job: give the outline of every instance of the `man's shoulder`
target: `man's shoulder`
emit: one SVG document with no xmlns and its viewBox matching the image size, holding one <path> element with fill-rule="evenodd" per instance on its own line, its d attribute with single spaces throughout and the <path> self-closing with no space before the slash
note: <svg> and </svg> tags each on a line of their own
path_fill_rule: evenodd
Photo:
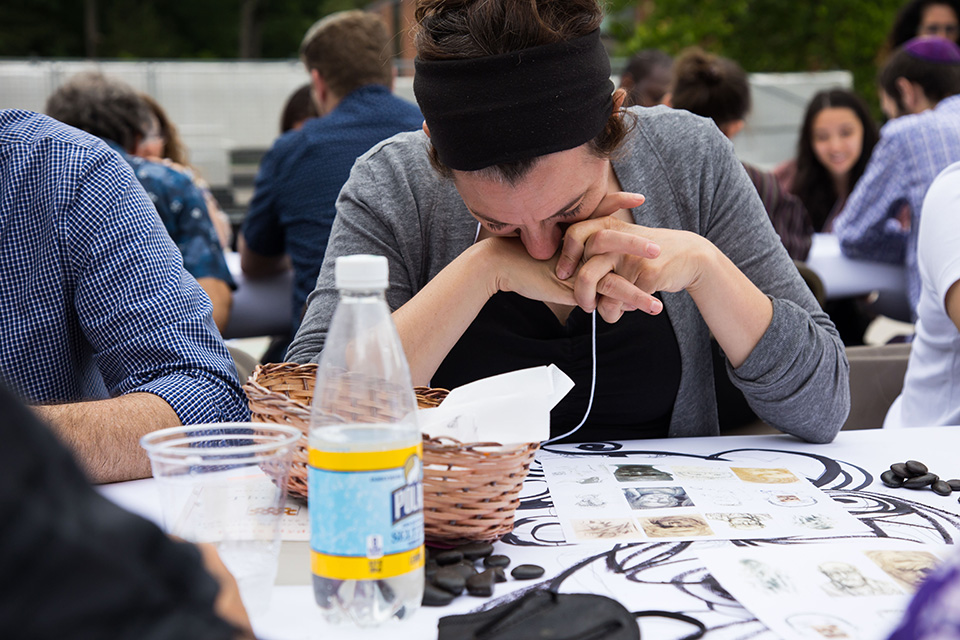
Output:
<svg viewBox="0 0 960 640">
<path fill-rule="evenodd" d="M 19 150 L 15 153 L 22 156 L 42 154 L 48 162 L 78 163 L 90 162 L 113 157 L 107 145 L 97 137 L 75 128 L 42 114 L 23 110 L 0 110 L 0 147 Z"/>
</svg>

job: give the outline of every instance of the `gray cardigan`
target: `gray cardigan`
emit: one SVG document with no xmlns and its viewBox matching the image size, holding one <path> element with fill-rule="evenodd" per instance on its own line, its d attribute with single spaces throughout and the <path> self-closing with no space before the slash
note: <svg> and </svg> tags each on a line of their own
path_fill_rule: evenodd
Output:
<svg viewBox="0 0 960 640">
<path fill-rule="evenodd" d="M 773 322 L 745 362 L 737 370 L 727 364 L 727 372 L 759 417 L 774 427 L 812 442 L 831 442 L 849 413 L 849 368 L 840 336 L 807 287 L 773 230 L 757 193 L 728 142 L 711 121 L 677 110 L 660 107 L 631 109 L 638 121 L 613 166 L 623 190 L 645 194 L 646 202 L 631 212 L 639 225 L 693 231 L 709 239 L 741 269 L 773 302 Z M 334 261 L 337 256 L 362 253 L 386 255 L 390 268 L 389 307 L 397 310 L 474 241 L 477 227 L 451 182 L 438 176 L 428 162 L 424 132 L 402 133 L 375 146 L 357 161 L 338 199 L 337 214 L 316 289 L 310 296 L 304 320 L 286 356 L 292 362 L 309 362 L 318 359 L 338 297 L 334 284 Z M 717 435 L 719 431 L 708 328 L 687 292 L 661 294 L 680 348 L 681 379 L 669 430 L 671 436 Z"/>
</svg>

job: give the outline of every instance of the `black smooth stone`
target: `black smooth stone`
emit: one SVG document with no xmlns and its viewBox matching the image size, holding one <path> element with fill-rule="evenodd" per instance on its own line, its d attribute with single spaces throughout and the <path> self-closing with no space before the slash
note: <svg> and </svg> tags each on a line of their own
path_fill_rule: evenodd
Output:
<svg viewBox="0 0 960 640">
<path fill-rule="evenodd" d="M 504 569 L 503 567 L 493 567 L 490 569 L 494 572 L 495 578 L 495 582 L 500 583 L 507 582 L 507 580 Z"/>
<path fill-rule="evenodd" d="M 514 568 L 511 572 L 512 577 L 518 580 L 526 580 L 535 579 L 541 577 L 545 572 L 544 568 L 533 564 L 522 564 Z"/>
<path fill-rule="evenodd" d="M 926 487 L 939 480 L 938 476 L 931 473 L 927 473 L 920 476 L 906 479 L 903 484 L 904 487 L 912 489 L 918 489 Z"/>
<path fill-rule="evenodd" d="M 902 478 L 908 478 L 913 475 L 907 470 L 905 463 L 895 463 L 890 466 L 890 470 L 895 474 Z"/>
<path fill-rule="evenodd" d="M 425 573 L 425 579 L 429 582 L 439 569 L 439 566 L 433 561 L 428 561 L 425 565 L 424 571 Z"/>
<path fill-rule="evenodd" d="M 486 557 L 492 554 L 494 546 L 490 543 L 482 542 L 476 542 L 463 545 L 457 548 L 463 555 L 464 558 L 470 560 L 474 560 Z"/>
<path fill-rule="evenodd" d="M 887 486 L 895 488 L 902 486 L 906 478 L 901 477 L 891 470 L 887 470 L 882 473 L 880 477 L 881 481 Z"/>
<path fill-rule="evenodd" d="M 456 571 L 463 576 L 465 580 L 478 573 L 472 561 L 464 560 L 454 565 L 450 565 L 446 568 Z"/>
<path fill-rule="evenodd" d="M 449 565 L 458 563 L 463 560 L 463 554 L 459 551 L 455 549 L 450 549 L 434 554 L 433 559 L 441 566 Z"/>
<path fill-rule="evenodd" d="M 491 555 L 484 558 L 483 563 L 485 567 L 499 567 L 504 568 L 510 565 L 511 560 L 508 556 L 502 555 Z"/>
<path fill-rule="evenodd" d="M 448 604 L 454 599 L 454 594 L 431 584 L 427 583 L 424 588 L 424 592 L 422 602 L 423 606 L 443 606 Z"/>
<path fill-rule="evenodd" d="M 472 576 L 466 581 L 466 589 L 469 594 L 475 596 L 488 597 L 492 595 L 495 581 L 495 575 L 493 569 L 489 569 L 485 571 Z"/>
<path fill-rule="evenodd" d="M 914 460 L 908 460 L 905 464 L 907 470 L 911 475 L 915 477 L 924 475 L 928 473 L 928 467 L 924 463 Z"/>
<path fill-rule="evenodd" d="M 946 481 L 954 491 L 960 491 L 960 479 L 951 479 Z"/>
<path fill-rule="evenodd" d="M 432 584 L 454 595 L 459 595 L 463 590 L 466 583 L 466 579 L 458 571 L 453 568 L 445 567 L 438 571 L 434 577 Z"/>
<path fill-rule="evenodd" d="M 932 483 L 931 488 L 934 492 L 942 496 L 949 496 L 953 490 L 948 482 L 942 480 L 938 480 Z"/>
</svg>

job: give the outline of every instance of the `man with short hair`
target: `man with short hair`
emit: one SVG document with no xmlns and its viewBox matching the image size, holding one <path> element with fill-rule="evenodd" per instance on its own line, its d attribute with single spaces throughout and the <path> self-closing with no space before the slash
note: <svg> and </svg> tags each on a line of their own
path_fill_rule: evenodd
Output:
<svg viewBox="0 0 960 640">
<path fill-rule="evenodd" d="M 150 476 L 150 465 L 138 442 L 141 435 L 168 426 L 249 419 L 249 415 L 232 360 L 213 322 L 210 300 L 183 268 L 181 256 L 130 166 L 100 139 L 39 114 L 12 110 L 0 111 L 0 285 L 0 375 L 68 445 L 94 481 L 107 482 Z"/>
<path fill-rule="evenodd" d="M 833 225 L 843 253 L 848 257 L 903 264 L 907 267 L 908 299 L 915 317 L 921 288 L 917 259 L 917 232 L 923 198 L 936 175 L 953 162 L 960 160 L 960 94 L 960 47 L 951 41 L 935 37 L 921 37 L 910 40 L 894 53 L 880 74 L 882 104 L 889 117 L 893 119 L 882 127 L 880 140 L 874 149 L 869 164 Z M 910 217 L 899 215 L 904 205 L 908 205 Z"/>
<path fill-rule="evenodd" d="M 101 138 L 129 164 L 153 203 L 169 234 L 180 250 L 185 270 L 195 277 L 212 302 L 214 320 L 221 331 L 225 329 L 229 319 L 234 282 L 229 270 L 203 194 L 188 175 L 169 166 L 134 156 L 137 146 L 154 131 L 160 130 L 156 118 L 149 106 L 132 87 L 116 79 L 95 72 L 78 74 L 56 90 L 47 100 L 46 113 L 57 120 Z"/>
<path fill-rule="evenodd" d="M 423 120 L 416 106 L 391 94 L 393 71 L 389 56 L 390 46 L 387 28 L 377 15 L 360 11 L 348 11 L 330 15 L 314 24 L 308 31 L 301 46 L 301 58 L 309 72 L 315 100 L 320 117 L 308 120 L 299 131 L 291 131 L 280 137 L 262 161 L 250 207 L 244 225 L 240 249 L 244 273 L 253 278 L 272 275 L 286 268 L 285 255 L 289 255 L 296 275 L 292 303 L 295 332 L 307 297 L 315 287 L 335 214 L 337 197 L 356 159 L 379 142 L 395 134 L 420 128 Z"/>
</svg>

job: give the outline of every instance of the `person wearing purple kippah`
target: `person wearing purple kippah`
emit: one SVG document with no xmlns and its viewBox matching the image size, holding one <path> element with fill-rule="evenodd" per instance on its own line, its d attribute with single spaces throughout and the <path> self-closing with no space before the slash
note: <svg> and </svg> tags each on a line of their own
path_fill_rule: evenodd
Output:
<svg viewBox="0 0 960 640">
<path fill-rule="evenodd" d="M 937 37 L 918 37 L 909 41 L 894 53 L 880 73 L 881 104 L 890 121 L 881 128 L 881 136 L 864 173 L 834 223 L 834 233 L 838 236 L 843 254 L 850 258 L 872 260 L 905 265 L 907 271 L 908 299 L 915 318 L 921 289 L 917 257 L 917 231 L 923 198 L 936 175 L 950 164 L 960 160 L 960 94 L 960 46 L 951 41 Z"/>
<path fill-rule="evenodd" d="M 663 106 L 623 108 L 626 91 L 613 89 L 609 59 L 600 35 L 603 13 L 598 0 L 418 0 L 414 25 L 417 57 L 414 90 L 426 123 L 421 131 L 397 134 L 359 157 L 337 201 L 337 213 L 317 285 L 287 358 L 298 363 L 316 360 L 322 350 L 337 298 L 333 269 L 337 256 L 368 252 L 388 257 L 391 285 L 386 294 L 415 383 L 451 388 L 495 374 L 554 363 L 576 382 L 550 415 L 552 439 L 589 441 L 720 434 L 710 336 L 714 336 L 723 355 L 717 370 L 740 389 L 758 416 L 780 430 L 812 442 L 831 442 L 849 411 L 848 365 L 840 338 L 783 247 L 756 191 L 728 141 L 711 120 Z"/>
</svg>

